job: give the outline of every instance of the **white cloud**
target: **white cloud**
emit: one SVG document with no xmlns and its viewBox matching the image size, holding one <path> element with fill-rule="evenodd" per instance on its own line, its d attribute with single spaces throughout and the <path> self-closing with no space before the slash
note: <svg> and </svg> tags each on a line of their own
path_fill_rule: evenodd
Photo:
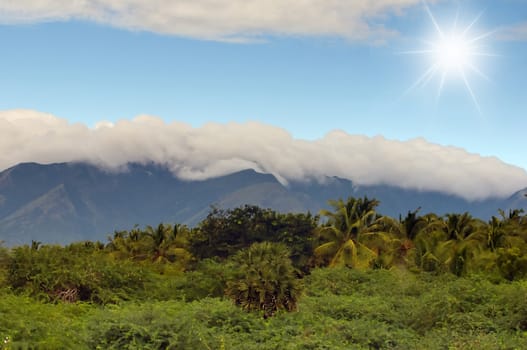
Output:
<svg viewBox="0 0 527 350">
<path fill-rule="evenodd" d="M 110 128 L 114 126 L 114 124 L 112 122 L 104 120 L 97 122 L 94 127 L 96 128 L 94 129 L 106 128 Z"/>
<path fill-rule="evenodd" d="M 350 179 L 359 184 L 387 184 L 416 189 L 441 191 L 462 196 L 468 199 L 481 199 L 493 196 L 507 196 L 518 190 L 527 186 L 527 171 L 505 163 L 494 157 L 483 157 L 455 147 L 448 147 L 430 143 L 423 139 L 404 141 L 388 140 L 379 136 L 373 138 L 334 131 L 320 139 L 313 141 L 295 139 L 283 129 L 256 122 L 219 124 L 209 123 L 199 128 L 194 128 L 187 124 L 178 122 L 166 123 L 158 117 L 140 116 L 132 120 L 122 120 L 112 124 L 91 128 L 79 123 L 73 124 L 51 115 L 27 110 L 0 111 L 0 166 L 2 170 L 21 162 L 37 162 L 44 163 L 78 161 L 86 161 L 114 171 L 122 170 L 128 162 L 146 163 L 151 161 L 168 166 L 176 176 L 185 179 L 201 180 L 222 175 L 249 168 L 262 172 L 271 173 L 284 183 L 291 180 L 322 179 L 326 176 L 337 176 Z"/>
<path fill-rule="evenodd" d="M 512 26 L 506 27 L 501 28 L 497 33 L 497 38 L 501 40 L 510 41 L 527 41 L 527 22 L 523 22 Z"/>
<path fill-rule="evenodd" d="M 256 40 L 263 35 L 312 35 L 316 36 L 325 35 L 344 37 L 350 40 L 367 40 L 378 41 L 397 34 L 392 30 L 385 28 L 379 21 L 390 14 L 400 15 L 405 8 L 421 3 L 422 0 L 238 0 L 77 0 L 18 0 L 0 2 L 0 23 L 27 23 L 75 19 L 88 20 L 134 30 L 143 30 L 166 34 L 213 40 L 236 41 L 247 41 Z"/>
</svg>

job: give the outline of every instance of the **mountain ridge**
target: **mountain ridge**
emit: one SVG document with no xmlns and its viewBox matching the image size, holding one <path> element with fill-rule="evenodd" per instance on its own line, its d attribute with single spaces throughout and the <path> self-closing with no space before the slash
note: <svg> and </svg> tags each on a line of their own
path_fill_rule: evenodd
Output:
<svg viewBox="0 0 527 350">
<path fill-rule="evenodd" d="M 500 208 L 504 210 L 527 208 L 527 189 L 521 189 L 507 198 L 496 198 L 470 202 L 461 197 L 438 192 L 411 190 L 387 185 L 359 186 L 349 180 L 336 177 L 328 177 L 321 182 L 312 180 L 299 182 L 293 181 L 284 186 L 273 175 L 260 173 L 250 169 L 206 180 L 192 181 L 178 179 L 166 167 L 152 163 L 146 164 L 130 163 L 124 171 L 112 172 L 87 163 L 56 163 L 51 164 L 23 163 L 0 172 L 0 239 L 8 245 L 28 243 L 32 240 L 54 243 L 66 243 L 76 240 L 103 240 L 115 230 L 129 229 L 135 225 L 155 225 L 160 222 L 177 222 L 193 226 L 206 216 L 212 204 L 225 209 L 248 204 L 269 208 L 282 212 L 315 212 L 328 207 L 327 201 L 331 199 L 366 196 L 380 200 L 379 213 L 395 217 L 420 207 L 422 213 L 434 212 L 440 215 L 450 212 L 467 212 L 486 220 Z"/>
</svg>

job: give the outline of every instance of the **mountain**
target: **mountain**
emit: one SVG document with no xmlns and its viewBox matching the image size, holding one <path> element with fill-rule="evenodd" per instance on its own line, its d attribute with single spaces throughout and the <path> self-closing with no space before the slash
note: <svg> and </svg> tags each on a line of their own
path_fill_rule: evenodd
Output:
<svg viewBox="0 0 527 350">
<path fill-rule="evenodd" d="M 85 163 L 65 163 L 44 165 L 33 163 L 22 163 L 0 173 L 0 239 L 8 245 L 29 243 L 33 240 L 45 242 L 66 243 L 78 240 L 103 240 L 115 230 L 129 229 L 135 225 L 155 225 L 160 222 L 183 223 L 193 226 L 207 215 L 212 204 L 226 209 L 250 203 L 284 212 L 317 212 L 326 206 L 329 199 L 346 198 L 351 195 L 358 197 L 366 195 L 381 200 L 379 212 L 396 217 L 421 206 L 421 213 L 434 212 L 439 214 L 469 211 L 475 216 L 486 219 L 497 213 L 497 209 L 527 208 L 527 188 L 505 199 L 492 199 L 476 202 L 468 202 L 462 198 L 437 192 L 425 192 L 382 185 L 374 186 L 357 186 L 348 180 L 334 177 L 325 179 L 322 183 L 314 181 L 294 182 L 284 186 L 273 175 L 257 173 L 253 170 L 246 170 L 204 181 L 186 181 L 175 178 L 169 170 L 159 165 L 130 164 L 125 172 L 111 172 Z"/>
</svg>

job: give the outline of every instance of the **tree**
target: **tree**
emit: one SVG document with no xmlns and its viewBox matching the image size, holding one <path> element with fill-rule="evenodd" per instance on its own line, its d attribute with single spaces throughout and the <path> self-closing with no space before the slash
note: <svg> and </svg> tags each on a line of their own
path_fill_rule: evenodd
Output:
<svg viewBox="0 0 527 350">
<path fill-rule="evenodd" d="M 191 232 L 189 242 L 191 251 L 193 255 L 200 259 L 216 257 L 224 259 L 244 248 L 249 246 L 253 242 L 258 242 L 264 239 L 267 226 L 256 224 L 262 215 L 263 210 L 258 207 L 245 205 L 247 206 L 226 210 L 213 207 L 205 219 L 201 221 L 197 228 Z"/>
<path fill-rule="evenodd" d="M 160 223 L 157 227 L 147 226 L 143 231 L 136 226 L 130 231 L 116 231 L 110 241 L 106 248 L 112 253 L 110 254 L 118 259 L 131 259 L 135 261 L 151 261 L 164 271 L 166 269 L 160 265 L 167 265 L 167 263 L 179 263 L 171 267 L 176 271 L 184 269 L 192 258 L 191 254 L 187 251 L 189 230 L 185 225 L 177 224 L 173 225 L 164 224 Z"/>
<path fill-rule="evenodd" d="M 225 259 L 242 249 L 249 247 L 252 243 L 265 241 L 285 243 L 291 248 L 294 265 L 304 270 L 312 253 L 312 242 L 313 232 L 318 225 L 318 217 L 310 214 L 282 214 L 270 209 L 263 209 L 257 206 L 246 205 L 242 207 L 226 210 L 213 208 L 206 218 L 191 233 L 189 239 L 189 246 L 191 251 L 198 259 L 213 258 Z"/>
<path fill-rule="evenodd" d="M 501 275 L 506 279 L 511 281 L 516 279 L 523 278 L 527 275 L 527 255 L 523 252 L 517 247 L 511 248 L 497 248 L 497 255 L 496 264 Z"/>
<path fill-rule="evenodd" d="M 175 238 L 174 229 L 169 225 L 165 225 L 161 223 L 155 228 L 148 225 L 145 230 L 145 236 L 148 237 L 148 243 L 147 247 L 150 258 L 152 262 L 158 263 L 162 263 L 166 262 L 173 261 L 176 254 L 175 249 L 171 244 Z"/>
<path fill-rule="evenodd" d="M 148 255 L 151 261 L 157 264 L 162 264 L 178 262 L 180 263 L 179 269 L 184 269 L 192 257 L 187 250 L 184 243 L 183 236 L 188 230 L 186 226 L 177 224 L 173 226 L 160 223 L 155 229 L 148 225 L 145 230 L 145 235 L 147 238 L 147 242 L 146 246 L 148 250 Z"/>
<path fill-rule="evenodd" d="M 527 215 L 521 215 L 525 212 L 522 209 L 509 210 L 508 216 L 503 210 L 499 210 L 501 218 L 503 228 L 506 234 L 504 238 L 505 243 L 502 245 L 506 247 L 520 246 L 524 247 L 527 243 Z"/>
<path fill-rule="evenodd" d="M 443 231 L 444 223 L 443 219 L 434 214 L 430 213 L 422 217 L 424 223 L 424 227 L 416 235 L 413 241 L 414 245 L 414 258 L 415 266 L 423 271 L 434 272 L 439 272 L 441 268 L 441 263 L 439 258 L 438 249 L 439 244 L 445 240 L 445 236 Z"/>
<path fill-rule="evenodd" d="M 357 199 L 350 197 L 345 203 L 341 198 L 337 201 L 329 201 L 329 203 L 334 209 L 334 211 L 322 210 L 320 214 L 328 218 L 327 223 L 320 228 L 318 233 L 322 241 L 327 241 L 315 249 L 315 255 L 327 261 L 330 267 L 343 265 L 355 268 L 362 268 L 369 267 L 378 255 L 379 247 L 391 239 L 385 233 L 374 230 L 374 223 L 378 217 L 375 210 L 380 202 L 374 199 L 371 200 L 366 197 Z"/>
<path fill-rule="evenodd" d="M 146 259 L 146 253 L 143 240 L 143 233 L 136 224 L 133 229 L 129 231 L 123 230 L 114 232 L 113 236 L 108 238 L 109 242 L 106 247 L 111 253 L 111 255 L 119 259 L 127 259 L 129 258 L 133 260 L 140 261 Z"/>
<path fill-rule="evenodd" d="M 467 212 L 462 214 L 456 213 L 446 214 L 443 229 L 446 235 L 446 240 L 452 240 L 461 241 L 473 234 L 477 231 L 481 229 L 482 225 L 481 221 L 474 218 Z"/>
<path fill-rule="evenodd" d="M 290 213 L 284 214 L 276 213 L 272 216 L 271 225 L 271 230 L 269 230 L 269 237 L 265 240 L 286 244 L 291 252 L 291 258 L 293 265 L 304 273 L 308 272 L 312 264 L 313 250 L 313 235 L 318 226 L 319 216 L 314 216 L 308 212 L 307 214 L 299 213 Z"/>
<path fill-rule="evenodd" d="M 459 276 L 464 274 L 468 271 L 469 265 L 481 248 L 479 242 L 475 237 L 479 236 L 484 226 L 483 222 L 472 217 L 468 212 L 461 214 L 456 213 L 448 214 L 442 219 L 430 213 L 426 218 L 427 226 L 415 239 L 416 251 L 416 262 L 417 266 L 426 271 L 449 271 Z"/>
<path fill-rule="evenodd" d="M 265 318 L 272 316 L 279 310 L 294 311 L 302 292 L 301 280 L 297 278 L 297 274 L 289 257 L 291 253 L 284 244 L 268 242 L 253 243 L 249 248 L 243 250 L 233 256 L 232 263 L 233 275 L 227 283 L 226 293 L 236 304 L 249 311 L 262 311 Z"/>
<path fill-rule="evenodd" d="M 399 265 L 409 263 L 407 261 L 409 254 L 414 248 L 414 240 L 419 233 L 427 226 L 426 220 L 422 217 L 418 215 L 420 208 L 413 211 L 408 211 L 407 215 L 403 218 L 400 216 L 398 220 L 388 216 L 379 217 L 377 224 L 380 231 L 385 232 L 393 237 L 392 243 L 393 241 L 392 249 L 386 255 L 390 261 L 389 265 L 395 264 Z"/>
<path fill-rule="evenodd" d="M 527 272 L 527 223 L 523 214 L 523 210 L 509 210 L 507 215 L 504 210 L 499 209 L 499 217 L 493 216 L 486 225 L 484 229 L 473 235 L 483 249 L 477 257 L 478 267 L 480 270 L 491 271 L 496 271 L 503 277 L 510 280 L 525 276 Z"/>
</svg>

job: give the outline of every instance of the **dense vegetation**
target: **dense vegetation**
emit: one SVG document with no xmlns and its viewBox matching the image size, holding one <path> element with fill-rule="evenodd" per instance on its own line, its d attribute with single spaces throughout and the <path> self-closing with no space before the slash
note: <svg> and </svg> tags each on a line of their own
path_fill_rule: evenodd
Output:
<svg viewBox="0 0 527 350">
<path fill-rule="evenodd" d="M 321 217 L 308 214 L 283 214 L 253 206 L 224 210 L 214 208 L 197 227 L 161 224 L 157 226 L 115 232 L 107 242 L 79 242 L 66 246 L 33 244 L 11 248 L 0 247 L 0 336 L 3 340 L 0 349 L 34 348 L 67 349 L 416 349 L 525 349 L 527 344 L 527 216 L 520 210 L 499 213 L 486 223 L 467 214 L 422 215 L 417 210 L 397 219 L 379 215 L 376 211 L 378 201 L 366 198 L 331 201 L 333 210 L 320 212 Z"/>
</svg>

